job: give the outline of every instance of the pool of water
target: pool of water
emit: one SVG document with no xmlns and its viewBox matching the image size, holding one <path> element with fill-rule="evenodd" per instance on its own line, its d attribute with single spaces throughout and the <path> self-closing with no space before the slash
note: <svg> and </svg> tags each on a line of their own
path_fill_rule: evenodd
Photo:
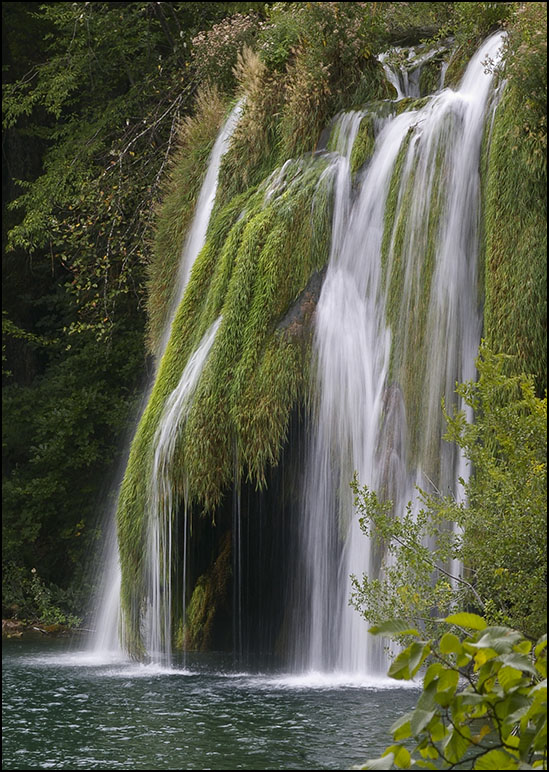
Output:
<svg viewBox="0 0 549 772">
<path fill-rule="evenodd" d="M 78 651 L 59 640 L 10 640 L 3 642 L 3 769 L 202 770 L 271 769 L 275 770 L 346 769 L 378 755 L 390 742 L 389 728 L 393 721 L 415 704 L 419 692 L 414 688 L 395 688 L 397 682 L 312 673 L 296 676 L 270 670 L 235 670 L 221 655 L 190 655 L 178 666 L 168 669 L 113 659 L 101 659 Z"/>
</svg>

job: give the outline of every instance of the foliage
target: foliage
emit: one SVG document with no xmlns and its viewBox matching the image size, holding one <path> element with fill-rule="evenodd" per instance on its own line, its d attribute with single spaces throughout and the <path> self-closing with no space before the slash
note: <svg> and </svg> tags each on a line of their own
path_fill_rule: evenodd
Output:
<svg viewBox="0 0 549 772">
<path fill-rule="evenodd" d="M 209 246 L 200 258 L 178 321 L 178 336 L 132 460 L 130 478 L 138 480 L 128 512 L 140 512 L 148 456 L 143 451 L 168 391 L 203 332 L 221 310 L 241 316 L 242 329 L 219 349 L 189 425 L 202 431 L 182 437 L 180 452 L 190 450 L 196 498 L 214 505 L 231 475 L 235 435 L 244 473 L 263 486 L 265 466 L 276 463 L 292 406 L 299 402 L 307 375 L 307 345 L 278 326 L 287 309 L 325 258 L 329 227 L 329 190 L 311 216 L 309 189 L 302 200 L 280 199 L 280 212 L 264 214 L 257 187 L 289 157 L 314 150 L 329 119 L 338 111 L 390 95 L 375 55 L 407 29 L 415 39 L 463 29 L 472 40 L 515 8 L 508 52 L 509 101 L 496 120 L 492 181 L 489 185 L 487 244 L 488 337 L 521 358 L 528 371 L 544 372 L 540 340 L 543 282 L 539 258 L 539 214 L 545 193 L 543 170 L 543 37 L 536 34 L 544 4 L 469 3 L 77 3 L 3 3 L 6 34 L 4 81 L 4 154 L 7 208 L 3 222 L 4 333 L 5 407 L 4 557 L 28 573 L 35 565 L 46 587 L 67 586 L 95 541 L 95 510 L 145 363 L 143 340 L 147 305 L 149 348 L 153 353 L 169 307 L 175 266 L 215 133 L 232 97 L 245 93 L 247 106 L 221 170 L 219 200 Z M 372 137 L 366 121 L 352 164 L 355 170 L 369 155 Z M 138 545 L 142 519 L 128 515 L 127 531 Z M 210 403 L 218 393 L 228 400 L 216 413 Z M 511 215 L 515 189 L 521 202 L 516 221 Z M 535 293 L 536 318 L 524 310 Z M 526 190 L 533 179 L 538 187 L 530 200 Z M 207 78 L 222 90 L 201 88 Z M 238 307 L 241 290 L 251 302 Z M 275 288 L 281 275 L 284 288 L 279 297 Z M 531 268 L 528 282 L 516 282 Z M 500 279 L 502 264 L 510 281 Z"/>
<path fill-rule="evenodd" d="M 204 83 L 209 82 L 221 89 L 231 91 L 234 87 L 234 77 L 233 70 L 236 64 L 238 54 L 246 47 L 251 47 L 262 26 L 260 18 L 253 14 L 237 14 L 222 20 L 208 31 L 201 31 L 192 41 L 194 62 L 199 80 Z"/>
<path fill-rule="evenodd" d="M 299 43 L 289 63 L 285 87 L 285 102 L 280 121 L 281 154 L 286 157 L 311 149 L 315 144 L 330 115 L 349 106 L 359 90 L 361 102 L 385 96 L 385 80 L 381 76 L 381 68 L 374 55 L 379 48 L 382 39 L 380 14 L 373 3 L 330 2 L 301 4 L 293 12 L 300 27 Z"/>
<path fill-rule="evenodd" d="M 456 392 L 474 412 L 476 422 L 468 424 L 462 411 L 446 417 L 448 424 L 447 439 L 459 445 L 474 472 L 467 482 L 461 480 L 465 502 L 420 491 L 419 501 L 413 510 L 411 502 L 402 518 L 393 515 L 391 502 L 381 502 L 373 491 L 353 485 L 363 531 L 380 544 L 380 549 L 386 550 L 383 579 L 354 579 L 353 603 L 370 622 L 396 615 L 407 619 L 410 626 L 421 623 L 433 634 L 437 623 L 432 618 L 433 610 L 444 613 L 453 607 L 470 605 L 483 612 L 492 624 L 510 624 L 524 630 L 529 636 L 539 636 L 546 625 L 546 401 L 535 396 L 531 377 L 504 375 L 505 357 L 494 355 L 483 346 L 478 361 L 479 382 L 459 385 Z M 458 577 L 449 566 L 456 560 L 463 566 Z"/>
<path fill-rule="evenodd" d="M 47 588 L 83 582 L 87 554 L 95 549 L 98 514 L 130 413 L 133 396 L 146 365 L 143 341 L 145 295 L 155 212 L 180 120 L 193 109 L 197 80 L 191 57 L 191 39 L 228 14 L 247 10 L 254 3 L 77 3 L 3 3 L 4 40 L 3 55 L 4 197 L 3 238 L 3 372 L 6 383 L 4 391 L 3 508 L 3 575 L 6 580 L 12 563 L 28 573 L 35 565 Z M 10 606 L 17 582 L 4 583 L 4 599 Z"/>
<path fill-rule="evenodd" d="M 207 159 L 217 135 L 226 106 L 217 89 L 213 87 L 201 89 L 197 94 L 194 114 L 183 119 L 178 128 L 172 156 L 162 184 L 163 190 L 162 205 L 157 212 L 152 253 L 148 267 L 147 330 L 148 348 L 158 354 L 158 347 L 166 322 L 166 317 L 174 302 L 172 293 L 177 285 L 176 278 L 177 270 L 186 233 L 195 211 L 195 206 L 207 165 Z"/>
<path fill-rule="evenodd" d="M 501 626 L 489 626 L 484 618 L 470 613 L 455 613 L 441 621 L 450 626 L 438 641 L 422 639 L 418 630 L 408 628 L 407 623 L 396 620 L 369 629 L 371 633 L 390 635 L 404 631 L 416 639 L 395 658 L 387 674 L 398 680 L 410 680 L 425 666 L 422 692 L 415 709 L 401 717 L 391 727 L 394 744 L 388 747 L 381 758 L 367 762 L 361 769 L 382 769 L 419 767 L 428 769 L 457 768 L 492 769 L 547 769 L 547 714 L 546 657 L 547 636 L 543 635 L 535 645 L 516 630 Z"/>
<path fill-rule="evenodd" d="M 547 31 L 547 3 L 533 2 L 531 3 L 520 3 L 508 27 L 508 41 L 505 60 L 505 76 L 511 89 L 516 90 L 521 98 L 523 110 L 521 116 L 522 137 L 533 145 L 531 153 L 537 156 L 538 165 L 542 166 L 542 159 L 547 146 Z"/>
<path fill-rule="evenodd" d="M 71 612 L 81 606 L 82 600 L 50 583 L 46 586 L 34 566 L 29 572 L 23 568 L 13 563 L 9 563 L 3 567 L 3 579 L 4 589 L 3 614 L 27 623 L 36 622 L 47 625 L 62 625 L 70 627 L 78 627 L 83 620 Z"/>
<path fill-rule="evenodd" d="M 129 627 L 127 637 L 135 654 L 139 656 L 139 617 L 143 588 L 143 558 L 146 527 L 146 505 L 155 434 L 167 398 L 178 382 L 186 362 L 212 324 L 221 316 L 221 322 L 185 420 L 181 425 L 169 472 L 174 498 L 184 506 L 196 505 L 203 511 L 215 513 L 234 477 L 252 480 L 258 487 L 264 487 L 266 467 L 276 464 L 286 440 L 291 411 L 303 400 L 307 371 L 308 319 L 296 330 L 283 325 L 285 316 L 307 284 L 312 273 L 323 266 L 328 257 L 331 229 L 331 192 L 333 176 L 327 173 L 326 158 L 296 160 L 271 175 L 260 188 L 235 197 L 213 214 L 205 245 L 195 261 L 185 293 L 173 323 L 171 338 L 160 365 L 158 375 L 132 447 L 119 501 L 118 520 L 123 586 L 123 603 Z"/>
<path fill-rule="evenodd" d="M 543 396 L 547 383 L 547 229 L 547 179 L 546 168 L 547 128 L 546 117 L 547 107 L 546 6 L 542 3 L 521 4 L 510 26 L 504 73 L 507 83 L 495 116 L 486 177 L 485 254 L 485 336 L 492 349 L 514 355 L 509 364 L 512 372 L 529 372 L 534 374 L 537 394 Z"/>
<path fill-rule="evenodd" d="M 382 75 L 382 69 L 374 54 L 382 43 L 381 16 L 373 3 L 277 3 L 268 9 L 268 17 L 256 42 L 257 51 L 244 50 L 238 59 L 235 74 L 240 91 L 246 95 L 246 108 L 221 171 L 221 196 L 233 195 L 261 182 L 267 175 L 289 158 L 314 150 L 330 117 L 345 108 L 362 106 L 367 100 L 388 96 L 389 89 Z"/>
</svg>

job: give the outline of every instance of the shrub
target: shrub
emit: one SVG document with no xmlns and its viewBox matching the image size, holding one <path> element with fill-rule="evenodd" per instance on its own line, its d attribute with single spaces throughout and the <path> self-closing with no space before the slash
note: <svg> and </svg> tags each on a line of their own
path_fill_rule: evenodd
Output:
<svg viewBox="0 0 549 772">
<path fill-rule="evenodd" d="M 419 512 L 413 513 L 411 502 L 402 518 L 392 514 L 392 502 L 381 502 L 374 493 L 353 483 L 363 531 L 378 542 L 387 553 L 381 579 L 362 578 L 360 583 L 354 578 L 353 603 L 372 623 L 391 616 L 404 616 L 412 627 L 421 620 L 430 634 L 436 634 L 437 619 L 432 619 L 434 609 L 447 614 L 452 607 L 470 604 L 487 616 L 492 624 L 512 625 L 535 638 L 542 633 L 546 623 L 546 475 L 547 401 L 536 398 L 531 377 L 505 376 L 504 370 L 508 357 L 493 354 L 483 345 L 478 359 L 479 381 L 458 386 L 457 392 L 475 413 L 475 423 L 467 423 L 463 411 L 447 417 L 448 426 L 447 439 L 459 445 L 475 472 L 467 483 L 460 481 L 465 491 L 464 501 L 420 492 Z M 450 568 L 452 561 L 458 561 L 462 568 L 458 577 Z"/>
<path fill-rule="evenodd" d="M 391 727 L 394 743 L 386 749 L 381 758 L 369 761 L 360 769 L 382 769 L 418 767 L 430 769 L 451 768 L 502 769 L 547 769 L 547 735 L 546 634 L 535 645 L 516 630 L 499 626 L 488 626 L 486 620 L 476 614 L 458 613 L 441 620 L 451 626 L 437 642 L 421 640 L 418 630 L 407 628 L 407 622 L 392 621 L 370 629 L 373 634 L 407 633 L 416 639 L 395 658 L 387 674 L 398 680 L 411 680 L 423 665 L 427 665 L 423 678 L 423 690 L 415 709 L 401 717 Z"/>
<path fill-rule="evenodd" d="M 215 82 L 216 87 L 229 91 L 234 87 L 235 83 L 233 69 L 236 63 L 238 53 L 246 46 L 251 46 L 261 28 L 260 18 L 254 14 L 245 15 L 237 13 L 213 26 L 211 30 L 199 32 L 192 40 L 193 50 L 193 58 L 199 80 Z"/>
</svg>

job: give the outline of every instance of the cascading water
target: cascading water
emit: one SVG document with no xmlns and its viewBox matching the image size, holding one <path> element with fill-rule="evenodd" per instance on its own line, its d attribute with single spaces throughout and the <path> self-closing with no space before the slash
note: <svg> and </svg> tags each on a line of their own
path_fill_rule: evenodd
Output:
<svg viewBox="0 0 549 772">
<path fill-rule="evenodd" d="M 198 347 L 189 360 L 176 387 L 167 400 L 154 440 L 154 460 L 149 486 L 148 516 L 147 581 L 147 609 L 144 619 L 144 640 L 147 651 L 152 661 L 158 664 L 169 665 L 171 660 L 171 642 L 173 531 L 176 504 L 173 481 L 170 474 L 170 467 L 181 425 L 188 413 L 194 392 L 215 337 L 221 318 L 219 318 L 204 335 Z M 186 535 L 187 526 L 185 510 L 183 528 Z"/>
<path fill-rule="evenodd" d="M 421 96 L 420 78 L 423 66 L 440 53 L 444 51 L 444 47 L 417 52 L 413 47 L 407 49 L 396 47 L 388 52 L 381 54 L 378 58 L 384 69 L 387 80 L 392 84 L 397 93 L 397 99 L 409 98 L 417 98 Z M 402 66 L 397 66 L 390 60 L 396 58 L 400 59 Z M 442 67 L 440 88 L 442 88 L 445 69 Z"/>
<path fill-rule="evenodd" d="M 149 594 L 144 636 L 154 661 L 163 663 L 169 660 L 170 643 L 169 600 L 171 593 L 170 569 L 167 562 L 166 551 L 171 542 L 171 491 L 163 480 L 161 468 L 170 452 L 170 426 L 166 425 L 158 430 L 158 442 L 151 478 L 167 490 L 158 490 L 156 483 L 152 485 L 149 528 L 148 573 Z M 220 165 L 242 111 L 244 101 L 240 100 L 232 110 L 222 127 L 215 141 L 197 203 L 194 217 L 183 247 L 171 302 L 157 355 L 157 368 L 167 347 L 175 314 L 182 298 L 195 260 L 204 245 L 217 190 Z M 114 521 L 106 526 L 108 531 L 103 558 L 104 580 L 95 618 L 95 629 L 87 647 L 98 656 L 120 655 L 123 650 L 120 595 L 121 576 L 116 531 Z M 163 416 L 167 425 L 174 409 L 181 418 L 212 343 L 218 322 L 212 335 L 206 334 L 186 367 L 178 385 L 168 400 Z M 152 382 L 151 380 L 141 404 L 141 414 L 145 406 Z"/>
<path fill-rule="evenodd" d="M 432 481 L 441 491 L 455 490 L 458 474 L 464 476 L 463 459 L 442 441 L 440 399 L 453 404 L 455 382 L 472 378 L 481 327 L 476 284 L 480 196 L 479 161 L 486 114 L 492 93 L 492 76 L 484 71 L 484 59 L 496 59 L 502 36 L 495 36 L 485 43 L 469 65 L 458 91 L 442 90 L 419 108 L 388 117 L 387 103 L 374 121 L 376 137 L 373 155 L 352 186 L 353 148 L 363 120 L 372 121 L 372 111 L 347 113 L 338 120 L 336 152 L 320 152 L 307 159 L 290 159 L 261 186 L 266 225 L 283 208 L 311 170 L 318 189 L 332 188 L 333 211 L 330 259 L 315 316 L 309 445 L 296 548 L 290 534 L 287 543 L 297 562 L 295 587 L 288 605 L 295 669 L 378 675 L 387 669 L 381 642 L 367 641 L 365 622 L 348 604 L 351 593 L 351 575 L 379 575 L 381 556 L 361 533 L 354 511 L 350 483 L 356 470 L 360 482 L 394 500 L 397 512 L 414 496 L 414 485 Z M 132 634 L 141 639 L 127 648 L 160 664 L 170 663 L 174 604 L 179 618 L 185 620 L 185 580 L 188 568 L 174 566 L 176 553 L 188 559 L 185 472 L 172 463 L 183 425 L 219 325 L 219 319 L 204 335 L 172 392 L 162 395 L 163 406 L 153 432 L 145 506 L 144 570 L 135 580 L 145 580 L 131 596 Z M 241 108 L 238 104 L 218 137 L 182 257 L 159 357 L 167 349 L 172 324 L 195 258 L 203 245 L 215 197 L 219 165 Z M 248 560 L 242 526 L 240 453 L 247 450 L 235 443 L 232 535 L 233 645 L 240 658 L 245 642 L 244 561 Z M 174 601 L 174 576 L 183 577 L 183 607 Z M 225 313 L 219 338 L 228 323 Z M 175 531 L 176 519 L 181 520 L 179 536 Z"/>
<path fill-rule="evenodd" d="M 173 320 L 182 298 L 195 260 L 204 245 L 207 231 L 215 200 L 218 185 L 219 171 L 222 159 L 229 147 L 230 140 L 238 122 L 243 106 L 242 99 L 234 107 L 220 131 L 214 145 L 211 153 L 207 170 L 197 202 L 194 217 L 183 247 L 178 268 L 173 295 L 159 348 L 159 362 L 169 342 Z"/>
<path fill-rule="evenodd" d="M 386 120 L 378 135 L 374 153 L 353 200 L 348 159 L 361 115 L 344 116 L 339 127 L 338 164 L 331 256 L 316 314 L 315 338 L 316 378 L 308 468 L 304 485 L 299 558 L 301 569 L 294 636 L 297 669 L 379 674 L 387 667 L 380 642 L 366 640 L 364 620 L 348 604 L 351 593 L 350 575 L 377 575 L 379 558 L 355 521 L 350 483 L 356 469 L 360 483 L 382 491 L 395 501 L 397 510 L 414 497 L 414 484 L 432 480 L 442 490 L 455 490 L 460 456 L 442 442 L 440 397 L 453 404 L 455 382 L 472 378 L 481 328 L 476 282 L 480 199 L 479 158 L 493 75 L 485 71 L 485 59 L 496 60 L 503 38 L 498 34 L 487 40 L 470 62 L 458 91 L 444 90 L 422 107 Z"/>
</svg>

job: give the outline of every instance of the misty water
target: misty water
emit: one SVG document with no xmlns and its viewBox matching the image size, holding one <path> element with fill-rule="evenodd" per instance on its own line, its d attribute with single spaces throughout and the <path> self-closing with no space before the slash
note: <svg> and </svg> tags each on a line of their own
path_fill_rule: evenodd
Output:
<svg viewBox="0 0 549 772">
<path fill-rule="evenodd" d="M 135 664 L 123 659 L 108 661 L 68 647 L 66 640 L 40 639 L 35 641 L 7 640 L 3 646 L 3 769 L 169 770 L 210 769 L 345 769 L 376 756 L 390 743 L 389 727 L 397 717 L 411 708 L 419 697 L 417 688 L 398 688 L 396 681 L 334 677 L 315 673 L 301 676 L 284 674 L 274 666 L 235 668 L 230 657 L 216 654 L 187 655 L 185 664 L 174 662 L 171 668 Z"/>
</svg>

